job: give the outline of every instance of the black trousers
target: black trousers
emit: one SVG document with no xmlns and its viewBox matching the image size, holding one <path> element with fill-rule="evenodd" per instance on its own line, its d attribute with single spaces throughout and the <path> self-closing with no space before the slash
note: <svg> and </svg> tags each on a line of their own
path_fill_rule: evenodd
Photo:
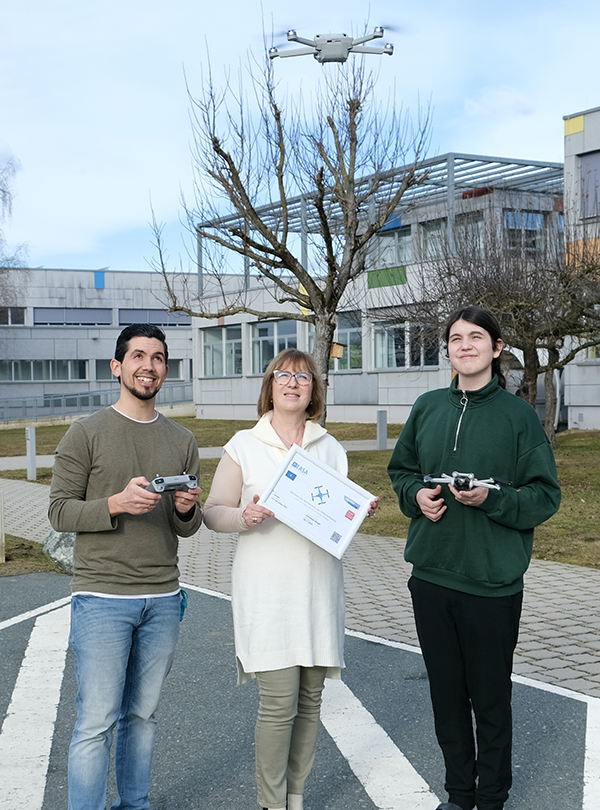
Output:
<svg viewBox="0 0 600 810">
<path fill-rule="evenodd" d="M 513 654 L 517 641 L 523 593 L 500 597 L 480 597 L 435 585 L 412 576 L 409 583 L 418 635 L 429 679 L 436 735 L 444 756 L 446 771 L 446 788 L 451 802 L 466 810 L 470 810 L 477 804 L 478 810 L 502 810 L 512 783 L 511 760 L 512 741 L 511 680 Z M 475 736 L 473 729 L 473 712 L 475 719 Z"/>
</svg>

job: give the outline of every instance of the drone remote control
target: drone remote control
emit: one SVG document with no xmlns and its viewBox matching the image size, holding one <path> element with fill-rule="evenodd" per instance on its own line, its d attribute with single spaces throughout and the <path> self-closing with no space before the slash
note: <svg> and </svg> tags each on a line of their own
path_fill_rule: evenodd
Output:
<svg viewBox="0 0 600 810">
<path fill-rule="evenodd" d="M 160 493 L 174 491 L 187 491 L 191 489 L 196 489 L 198 485 L 197 476 L 189 474 L 175 476 L 157 477 L 146 487 L 147 492 Z"/>
</svg>

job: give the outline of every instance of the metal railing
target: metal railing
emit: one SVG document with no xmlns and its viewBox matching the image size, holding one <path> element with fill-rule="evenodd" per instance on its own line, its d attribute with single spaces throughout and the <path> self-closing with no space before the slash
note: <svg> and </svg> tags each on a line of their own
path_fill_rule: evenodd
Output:
<svg viewBox="0 0 600 810">
<path fill-rule="evenodd" d="M 30 419 L 34 422 L 50 417 L 65 419 L 67 416 L 94 412 L 117 402 L 121 388 L 115 384 L 113 388 L 89 392 L 83 392 L 68 394 L 53 394 L 30 397 L 21 397 L 0 399 L 0 421 L 6 423 L 12 420 Z M 157 406 L 170 407 L 182 403 L 191 403 L 193 399 L 193 385 L 191 380 L 186 382 L 165 384 L 157 396 L 156 401 Z"/>
</svg>

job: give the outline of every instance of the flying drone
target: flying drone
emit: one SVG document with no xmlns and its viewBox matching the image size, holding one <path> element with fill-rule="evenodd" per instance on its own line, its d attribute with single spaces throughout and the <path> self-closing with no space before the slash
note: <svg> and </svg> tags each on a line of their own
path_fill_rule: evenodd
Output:
<svg viewBox="0 0 600 810">
<path fill-rule="evenodd" d="M 500 484 L 497 479 L 491 478 L 477 480 L 473 473 L 462 473 L 454 471 L 451 476 L 443 473 L 438 477 L 433 477 L 429 475 L 425 475 L 423 479 L 425 483 L 441 483 L 452 484 L 457 491 L 467 491 L 471 490 L 475 487 L 482 487 L 500 490 Z"/>
<path fill-rule="evenodd" d="M 287 41 L 299 43 L 306 47 L 296 48 L 280 52 L 275 46 L 269 49 L 269 58 L 273 59 L 277 57 L 285 58 L 312 54 L 317 61 L 322 64 L 332 62 L 345 63 L 350 53 L 365 54 L 386 54 L 392 56 L 395 47 L 388 42 L 383 48 L 373 47 L 364 47 L 364 43 L 383 37 L 385 28 L 379 26 L 374 29 L 372 34 L 357 38 L 353 38 L 345 34 L 338 34 L 316 35 L 313 40 L 308 39 L 298 36 L 295 30 L 291 29 L 287 33 Z"/>
</svg>

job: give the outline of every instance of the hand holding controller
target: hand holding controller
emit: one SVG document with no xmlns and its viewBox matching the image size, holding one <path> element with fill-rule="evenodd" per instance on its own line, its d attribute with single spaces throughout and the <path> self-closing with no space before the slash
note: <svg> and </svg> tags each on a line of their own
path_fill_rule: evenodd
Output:
<svg viewBox="0 0 600 810">
<path fill-rule="evenodd" d="M 157 477 L 146 487 L 146 491 L 155 493 L 159 493 L 174 491 L 186 491 L 198 488 L 197 476 L 189 474 L 175 476 Z"/>
</svg>

